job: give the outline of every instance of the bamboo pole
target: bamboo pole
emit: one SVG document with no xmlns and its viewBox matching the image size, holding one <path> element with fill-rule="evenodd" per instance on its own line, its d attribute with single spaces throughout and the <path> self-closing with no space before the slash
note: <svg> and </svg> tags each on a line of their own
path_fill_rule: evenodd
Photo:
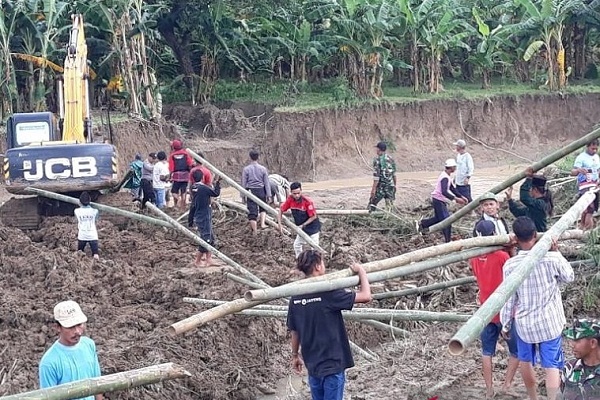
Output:
<svg viewBox="0 0 600 400">
<path fill-rule="evenodd" d="M 395 291 L 384 292 L 382 293 L 373 294 L 373 299 L 379 300 L 382 299 L 393 298 L 411 295 L 416 294 L 422 294 L 431 291 L 449 288 L 459 286 L 476 282 L 476 279 L 473 277 L 466 277 L 457 279 L 425 286 Z"/>
<path fill-rule="evenodd" d="M 577 221 L 581 214 L 595 198 L 595 192 L 590 191 L 584 194 L 546 233 L 532 248 L 522 262 L 511 275 L 507 277 L 470 319 L 467 323 L 463 325 L 450 341 L 448 347 L 451 355 L 460 355 L 470 343 L 476 339 L 489 322 L 501 309 L 506 302 L 516 291 L 521 284 L 529 275 L 531 271 L 550 249 L 553 237 L 557 237 L 576 221 Z"/>
<path fill-rule="evenodd" d="M 253 194 L 244 188 L 235 181 L 219 170 L 213 165 L 190 149 L 188 147 L 186 150 L 191 156 L 217 175 L 219 176 L 245 196 L 251 199 L 255 202 L 270 215 L 275 218 L 278 218 L 278 212 Z M 305 232 L 284 216 L 281 221 L 289 228 L 308 243 L 313 248 L 326 255 L 326 252 L 309 237 Z"/>
<path fill-rule="evenodd" d="M 223 199 L 219 199 L 218 202 L 223 205 L 240 212 L 246 213 L 247 211 L 246 206 L 241 203 L 236 202 Z M 267 216 L 265 220 L 266 224 L 275 228 L 278 228 L 278 224 L 271 216 Z M 283 232 L 287 235 L 291 235 L 290 231 L 283 227 Z"/>
<path fill-rule="evenodd" d="M 172 363 L 164 363 L 134 370 L 127 371 L 99 377 L 71 382 L 48 388 L 12 395 L 0 397 L 4 400 L 64 400 L 78 398 L 83 398 L 108 392 L 113 392 L 161 382 L 169 380 L 184 378 L 192 376 L 192 374 L 179 365 Z"/>
<path fill-rule="evenodd" d="M 367 318 L 371 318 L 381 320 L 391 320 L 389 319 L 408 321 L 440 321 L 459 322 L 466 321 L 470 316 L 466 314 L 460 314 L 445 312 L 433 312 L 418 310 L 406 310 L 367 308 L 361 307 L 356 308 L 351 311 L 342 311 L 343 318 L 351 320 L 363 320 Z M 244 310 L 236 314 L 248 315 L 286 317 L 287 316 L 288 306 L 264 305 L 259 305 L 250 310 Z M 206 305 L 220 305 L 226 303 L 225 301 L 214 300 L 195 298 L 186 298 L 182 300 L 188 303 Z M 389 325 L 385 327 L 389 330 Z"/>
<path fill-rule="evenodd" d="M 250 290 L 245 293 L 244 298 L 249 301 L 268 300 L 272 300 L 277 298 L 323 292 L 355 286 L 359 283 L 359 278 L 356 274 L 349 277 L 310 283 L 294 285 L 285 285 L 268 289 L 258 289 Z M 396 278 L 410 274 L 424 271 L 436 268 L 482 255 L 503 248 L 502 247 L 488 247 L 472 249 L 458 253 L 416 263 L 406 266 L 399 267 L 382 271 L 368 273 L 369 282 L 372 283 Z"/>
<path fill-rule="evenodd" d="M 410 335 L 408 331 L 398 328 L 390 324 L 385 324 L 379 321 L 373 320 L 361 320 L 360 322 L 374 327 L 381 330 L 388 331 L 394 335 L 401 337 L 406 337 Z M 217 300 L 203 299 L 197 298 L 183 297 L 183 302 L 194 304 L 203 305 L 212 305 L 210 306 L 220 305 L 226 303 L 225 301 Z M 257 310 L 286 311 L 287 313 L 287 306 L 267 305 L 259 305 L 252 308 L 252 309 Z M 244 311 L 240 312 L 243 313 Z"/>
<path fill-rule="evenodd" d="M 170 226 L 178 232 L 189 238 L 201 246 L 215 254 L 219 258 L 243 275 L 254 280 L 261 280 L 248 270 L 209 244 L 200 237 L 198 236 L 161 210 L 152 203 L 147 203 L 146 206 L 152 211 L 168 222 Z"/>
<path fill-rule="evenodd" d="M 231 273 L 228 272 L 224 274 L 227 278 L 235 282 L 246 285 L 252 288 L 261 288 L 266 287 L 256 282 L 243 278 Z"/>
<path fill-rule="evenodd" d="M 149 223 L 155 225 L 171 228 L 171 224 L 165 221 L 140 214 L 101 204 L 93 202 L 89 205 L 99 210 L 110 213 L 126 217 L 143 222 Z M 25 189 L 27 191 L 34 194 L 45 197 L 76 205 L 81 205 L 78 199 L 64 195 L 40 189 L 30 187 Z"/>
<path fill-rule="evenodd" d="M 570 154 L 594 139 L 600 138 L 600 128 L 598 128 L 545 157 L 529 166 L 536 172 Z M 469 213 L 478 207 L 481 196 L 461 208 L 444 220 L 428 228 L 426 231 L 431 232 L 442 230 Z M 497 194 L 520 181 L 526 177 L 526 171 L 523 170 L 487 191 Z"/>
</svg>

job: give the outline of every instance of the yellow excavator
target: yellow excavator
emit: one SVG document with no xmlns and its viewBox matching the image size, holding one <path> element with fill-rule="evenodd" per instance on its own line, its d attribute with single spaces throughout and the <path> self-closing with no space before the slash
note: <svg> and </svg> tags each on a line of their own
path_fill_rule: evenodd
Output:
<svg viewBox="0 0 600 400">
<path fill-rule="evenodd" d="M 77 197 L 83 191 L 87 191 L 95 197 L 102 191 L 116 187 L 119 182 L 116 148 L 111 144 L 93 142 L 89 87 L 89 71 L 83 19 L 81 14 L 71 15 L 72 23 L 64 66 L 63 76 L 57 79 L 58 120 L 52 112 L 15 113 L 7 120 L 7 150 L 3 157 L 2 174 L 6 190 L 11 194 L 28 195 L 27 188 L 32 187 Z M 42 215 L 55 215 L 65 213 L 65 203 L 44 198 L 30 197 L 28 198 L 13 198 L 0 207 L 0 215 L 5 225 L 14 226 L 23 229 L 37 229 Z"/>
</svg>

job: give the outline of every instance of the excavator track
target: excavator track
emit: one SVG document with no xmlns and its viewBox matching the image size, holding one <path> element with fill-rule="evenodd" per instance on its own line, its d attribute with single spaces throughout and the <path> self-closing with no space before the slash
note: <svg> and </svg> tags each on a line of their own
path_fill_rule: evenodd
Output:
<svg viewBox="0 0 600 400">
<path fill-rule="evenodd" d="M 23 230 L 35 230 L 39 229 L 41 222 L 41 216 L 39 212 L 39 202 L 37 197 L 29 197 L 17 198 L 13 197 L 3 204 L 0 208 L 0 219 L 5 226 L 14 227 Z"/>
</svg>

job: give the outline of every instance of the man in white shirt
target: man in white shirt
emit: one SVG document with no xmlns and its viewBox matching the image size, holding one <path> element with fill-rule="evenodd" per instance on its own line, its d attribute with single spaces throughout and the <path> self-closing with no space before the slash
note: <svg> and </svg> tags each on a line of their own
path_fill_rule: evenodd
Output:
<svg viewBox="0 0 600 400">
<path fill-rule="evenodd" d="M 290 183 L 287 177 L 283 175 L 275 174 L 270 174 L 268 177 L 270 182 L 271 192 L 271 197 L 275 206 L 278 206 L 286 201 L 287 197 L 290 195 Z"/>
<path fill-rule="evenodd" d="M 571 176 L 577 176 L 579 195 L 580 196 L 590 190 L 596 189 L 599 183 L 600 157 L 597 153 L 600 141 L 597 138 L 586 145 L 586 150 L 576 157 L 573 168 L 571 171 Z M 582 214 L 580 224 L 581 229 L 586 230 L 594 229 L 593 214 L 598 210 L 599 202 L 599 193 L 596 193 L 596 198 Z"/>
<path fill-rule="evenodd" d="M 466 143 L 464 139 L 459 139 L 454 144 L 456 147 L 457 154 L 456 159 L 457 167 L 455 177 L 455 183 L 457 192 L 463 197 L 466 198 L 470 203 L 472 200 L 470 179 L 474 171 L 474 166 L 473 159 L 470 154 L 466 150 Z"/>
<path fill-rule="evenodd" d="M 165 151 L 160 151 L 156 154 L 158 161 L 154 166 L 153 173 L 153 188 L 155 193 L 156 201 L 156 206 L 160 209 L 164 208 L 166 204 L 166 189 L 168 185 L 168 181 L 170 174 L 169 167 L 167 161 L 166 162 L 167 157 Z"/>
<path fill-rule="evenodd" d="M 81 207 L 73 210 L 78 222 L 78 251 L 84 251 L 87 244 L 89 243 L 92 253 L 94 259 L 99 259 L 98 246 L 98 235 L 96 226 L 96 222 L 98 218 L 98 210 L 93 208 L 90 206 L 91 200 L 89 193 L 85 191 L 80 194 L 80 201 Z"/>
</svg>

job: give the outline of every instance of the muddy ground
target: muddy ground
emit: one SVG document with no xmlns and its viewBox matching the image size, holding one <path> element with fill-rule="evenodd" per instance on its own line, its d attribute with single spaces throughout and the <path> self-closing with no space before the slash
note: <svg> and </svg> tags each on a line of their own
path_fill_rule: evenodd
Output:
<svg viewBox="0 0 600 400">
<path fill-rule="evenodd" d="M 220 267 L 206 272 L 193 267 L 194 246 L 186 239 L 166 229 L 104 215 L 99 223 L 102 259 L 95 262 L 88 256 L 75 252 L 77 230 L 73 217 L 48 217 L 39 231 L 25 232 L 0 226 L 0 396 L 36 388 L 38 360 L 56 338 L 50 324 L 53 304 L 68 298 L 79 301 L 89 318 L 87 333 L 96 341 L 103 375 L 169 361 L 181 364 L 194 375 L 190 378 L 107 395 L 111 399 L 308 399 L 306 385 L 289 372 L 289 346 L 284 321 L 232 315 L 173 338 L 166 333 L 169 325 L 202 309 L 182 302 L 183 296 L 229 300 L 242 296 L 247 287 L 227 280 Z M 494 100 L 494 107 L 464 102 L 431 102 L 430 106 L 414 105 L 403 109 L 290 115 L 286 118 L 269 110 L 246 109 L 246 113 L 261 111 L 264 115 L 253 119 L 242 110 L 222 112 L 213 109 L 208 119 L 190 123 L 198 110 L 178 107 L 178 114 L 168 113 L 172 123 L 160 131 L 146 123 L 130 122 L 118 128 L 115 140 L 123 166 L 136 153 L 166 148 L 170 138 L 183 136 L 195 148 L 201 148 L 216 165 L 235 176 L 244 163 L 248 148 L 257 146 L 264 151 L 267 166 L 302 179 L 368 178 L 368 170 L 358 153 L 369 160 L 378 134 L 372 132 L 374 120 L 388 139 L 395 119 L 399 132 L 413 132 L 396 145 L 395 156 L 402 171 L 429 171 L 425 177 L 415 172 L 412 180 L 403 175 L 397 203 L 403 219 L 323 218 L 322 246 L 328 251 L 330 269 L 345 268 L 353 259 L 363 262 L 386 258 L 439 242 L 441 237 L 415 235 L 412 220 L 429 212 L 426 201 L 441 160 L 452 156 L 448 142 L 463 135 L 449 124 L 458 109 L 471 108 L 468 127 L 482 126 L 478 133 L 487 146 L 504 146 L 494 138 L 505 126 L 495 127 L 493 121 L 519 119 L 519 136 L 503 149 L 516 155 L 475 145 L 470 148 L 478 166 L 498 167 L 475 178 L 476 192 L 481 193 L 495 180 L 512 174 L 524 160 L 584 132 L 593 124 L 587 108 L 599 105 L 597 95 L 586 98 L 530 100 L 518 104 L 505 98 Z M 427 399 L 436 395 L 441 399 L 481 399 L 483 384 L 478 367 L 477 344 L 461 357 L 450 357 L 445 348 L 459 324 L 399 323 L 399 327 L 412 331 L 408 339 L 393 338 L 387 333 L 350 321 L 350 339 L 379 357 L 375 362 L 356 357 L 357 366 L 348 372 L 347 398 L 355 399 Z M 292 237 L 280 237 L 272 228 L 251 237 L 243 214 L 218 211 L 214 217 L 219 249 L 274 287 L 299 277 L 293 273 Z M 476 288 L 472 285 L 421 296 L 408 296 L 398 301 L 373 301 L 373 307 L 472 312 L 475 308 Z M 369 186 L 341 180 L 311 187 L 319 208 L 360 208 Z M 469 275 L 465 262 L 442 269 L 375 286 L 378 291 L 421 285 Z M 580 289 L 591 285 L 580 278 L 590 272 L 577 271 L 579 282 L 564 291 L 568 317 L 597 309 L 599 299 Z M 127 192 L 102 201 L 132 210 Z M 553 132 L 565 132 L 562 136 L 544 131 L 535 135 L 544 108 Z M 306 141 L 299 130 L 322 124 L 315 135 L 325 142 Z M 366 132 L 355 140 L 346 127 L 355 124 Z M 498 381 L 506 365 L 506 358 L 500 355 L 496 371 Z M 308 156 L 298 149 L 294 158 L 289 153 L 307 143 L 314 156 Z M 456 225 L 465 226 L 465 235 L 474 220 L 471 216 Z M 517 378 L 517 392 L 523 396 L 521 380 Z M 264 126 L 260 137 L 257 124 Z"/>
</svg>

